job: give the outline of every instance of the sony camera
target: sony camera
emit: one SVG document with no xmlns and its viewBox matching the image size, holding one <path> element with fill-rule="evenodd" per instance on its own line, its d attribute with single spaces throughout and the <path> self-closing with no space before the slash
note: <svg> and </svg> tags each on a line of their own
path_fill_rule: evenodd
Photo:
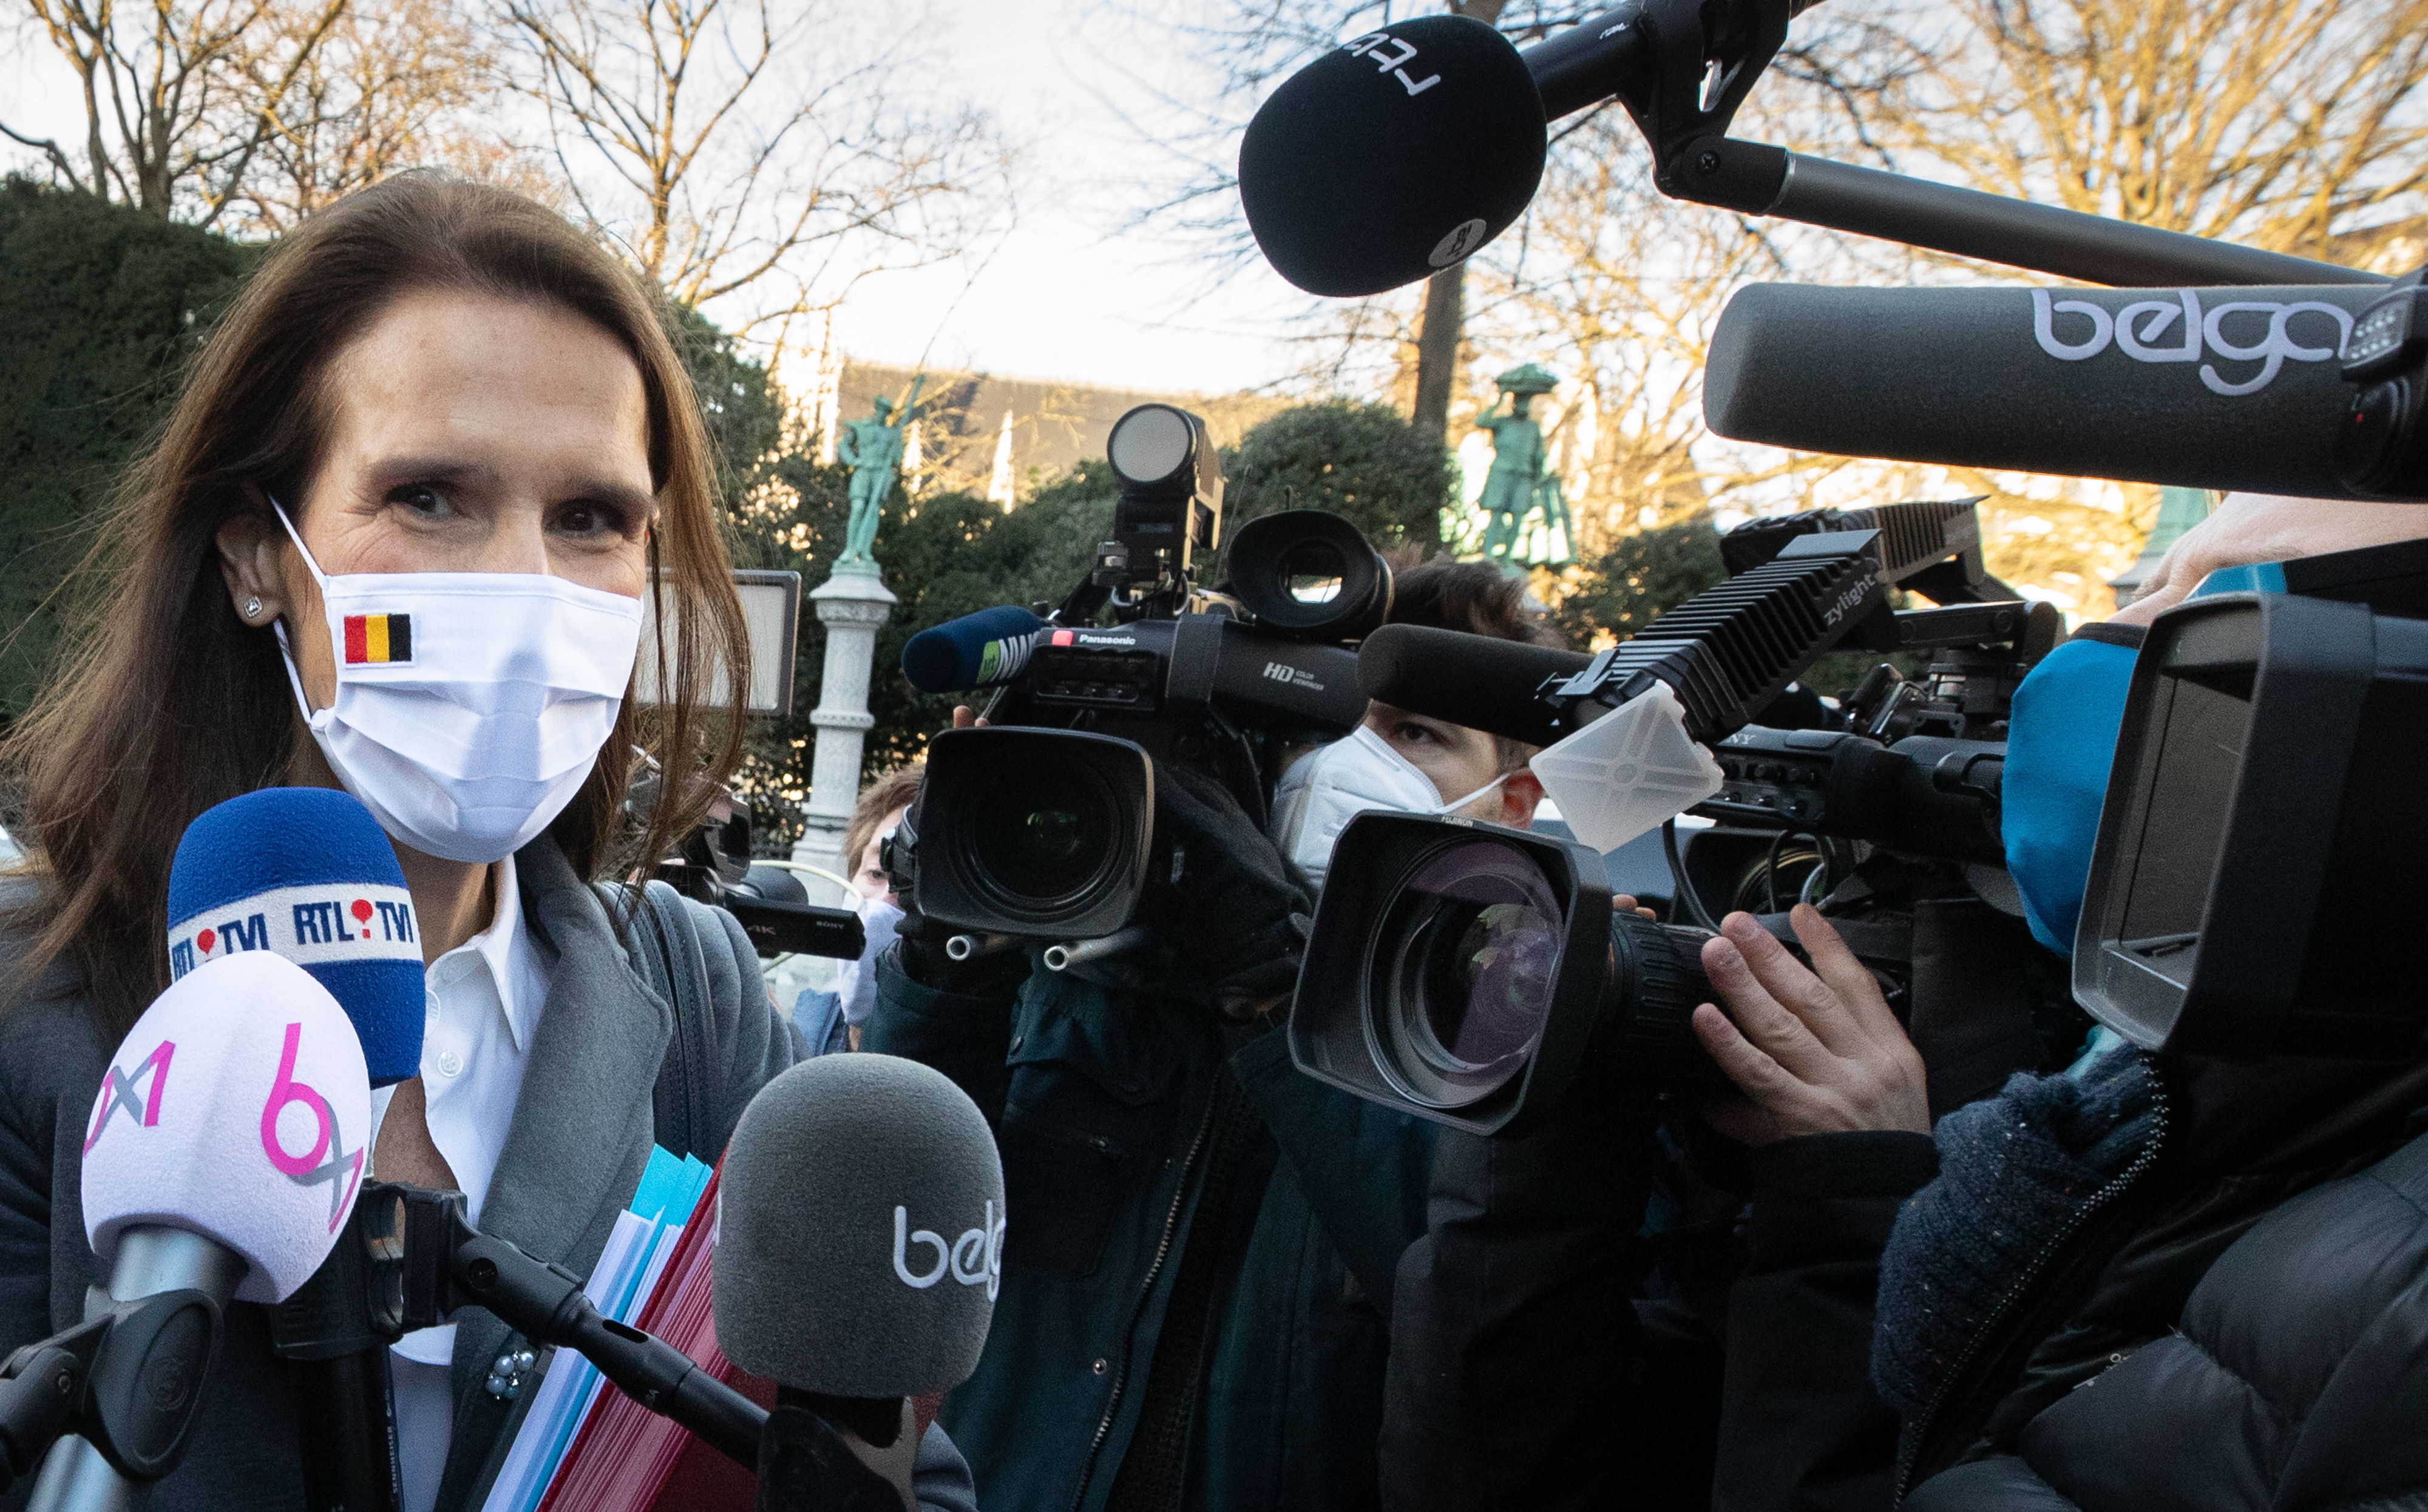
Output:
<svg viewBox="0 0 2428 1512">
<path fill-rule="evenodd" d="M 922 914 L 961 931 L 960 951 L 1024 939 L 1095 942 L 1123 931 L 1154 878 L 1173 870 L 1153 826 L 1157 764 L 1179 763 L 1214 776 L 1260 824 L 1279 772 L 1298 748 L 1353 731 L 1366 710 L 1352 646 L 1386 617 L 1393 591 L 1388 564 L 1342 518 L 1318 510 L 1285 511 L 1250 521 L 1228 546 L 1228 582 L 1213 592 L 1195 584 L 1196 565 L 1221 543 L 1222 476 L 1202 419 L 1172 405 L 1151 403 L 1129 410 L 1112 428 L 1107 451 L 1119 488 L 1111 532 L 1085 578 L 1049 616 L 1001 606 L 922 633 L 904 649 L 904 674 L 926 692 L 993 691 L 984 727 L 943 732 L 930 744 L 922 795 L 888 844 L 887 867 L 915 893 Z"/>
<path fill-rule="evenodd" d="M 1476 1133 L 1514 1132 L 1522 1114 L 1552 1108 L 1590 1060 L 1653 1088 L 1723 1086 L 1689 1028 L 1691 1011 L 1713 995 L 1698 961 L 1706 931 L 1660 924 L 1616 909 L 1601 854 L 1582 844 L 1469 820 L 1369 812 L 1353 818 L 1336 846 L 1288 1032 L 1300 1069 L 1354 1094 Z"/>
</svg>

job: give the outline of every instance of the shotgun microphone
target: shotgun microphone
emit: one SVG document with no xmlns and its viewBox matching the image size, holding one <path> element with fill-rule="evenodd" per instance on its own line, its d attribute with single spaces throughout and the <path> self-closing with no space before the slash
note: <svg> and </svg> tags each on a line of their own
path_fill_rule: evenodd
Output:
<svg viewBox="0 0 2428 1512">
<path fill-rule="evenodd" d="M 1561 724 L 1557 709 L 1538 696 L 1548 680 L 1571 678 L 1586 669 L 1594 658 L 1586 654 L 1427 626 L 1398 624 L 1383 626 L 1362 643 L 1357 653 L 1360 688 L 1376 702 L 1534 746 L 1550 746 L 1570 731 Z"/>
<path fill-rule="evenodd" d="M 1856 288 L 1763 284 L 1741 288 L 1725 307 L 1710 350 L 1704 384 L 1705 420 L 1720 436 L 1845 455 L 2296 496 L 2361 497 L 2344 484 L 2336 451 L 2354 413 L 2355 387 L 2342 377 L 2340 361 L 2358 317 L 2386 296 L 2383 288 L 2327 285 L 2113 290 L 2078 288 Z"/>
</svg>

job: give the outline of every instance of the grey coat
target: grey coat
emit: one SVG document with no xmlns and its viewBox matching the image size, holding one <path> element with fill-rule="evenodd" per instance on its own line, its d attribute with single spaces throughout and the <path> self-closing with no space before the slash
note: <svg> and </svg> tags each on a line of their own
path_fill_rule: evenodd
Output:
<svg viewBox="0 0 2428 1512">
<path fill-rule="evenodd" d="M 654 1138 L 653 1093 L 674 1028 L 670 1007 L 641 981 L 600 901 L 545 836 L 517 854 L 523 913 L 552 963 L 548 998 L 530 1050 L 522 1090 L 482 1214 L 483 1229 L 582 1275 L 596 1265 L 617 1216 L 633 1194 Z M 62 965 L 25 1001 L 0 1011 L 0 1354 L 79 1321 L 87 1287 L 106 1281 L 85 1240 L 79 1194 L 82 1128 L 111 1048 L 102 1043 L 82 995 Z M 149 1501 L 153 1512 L 203 1508 L 300 1508 L 304 1502 L 290 1384 L 269 1346 L 265 1310 L 240 1303 L 230 1308 L 225 1344 L 188 1454 Z M 752 949 L 730 915 L 701 908 L 714 1030 L 705 1134 L 694 1153 L 713 1160 L 750 1096 L 798 1055 L 792 1030 L 769 1010 Z M 507 1427 L 512 1405 L 484 1389 L 489 1365 L 510 1342 L 507 1327 L 484 1310 L 456 1313 L 453 1439 L 437 1505 L 463 1506 Z M 968 1473 L 941 1434 L 922 1449 L 921 1500 L 955 1506 Z M 712 948 L 721 928 L 732 942 L 730 956 Z"/>
</svg>

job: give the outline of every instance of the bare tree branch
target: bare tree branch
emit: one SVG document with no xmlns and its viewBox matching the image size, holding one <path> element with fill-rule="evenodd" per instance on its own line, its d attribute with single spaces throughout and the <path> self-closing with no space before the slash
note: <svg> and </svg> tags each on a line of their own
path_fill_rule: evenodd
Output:
<svg viewBox="0 0 2428 1512">
<path fill-rule="evenodd" d="M 919 109 L 898 99 L 891 81 L 917 64 L 907 40 L 920 28 L 897 14 L 874 33 L 838 5 L 780 0 L 500 0 L 518 86 L 545 108 L 556 157 L 584 216 L 620 240 L 636 265 L 683 304 L 719 306 L 719 318 L 745 338 L 765 337 L 838 299 L 853 281 L 879 269 L 916 266 L 968 251 L 1010 214 L 1009 156 L 990 121 L 975 109 Z"/>
</svg>

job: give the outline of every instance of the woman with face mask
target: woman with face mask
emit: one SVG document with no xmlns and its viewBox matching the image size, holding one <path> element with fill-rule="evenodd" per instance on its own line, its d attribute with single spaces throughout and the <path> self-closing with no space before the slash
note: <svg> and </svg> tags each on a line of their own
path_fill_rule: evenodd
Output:
<svg viewBox="0 0 2428 1512">
<path fill-rule="evenodd" d="M 380 1110 L 367 1175 L 465 1192 L 477 1225 L 579 1275 L 592 1269 L 655 1143 L 714 1161 L 746 1102 L 797 1056 L 792 1030 L 770 1012 L 752 950 L 730 917 L 688 904 L 708 983 L 687 1010 L 645 987 L 627 945 L 625 893 L 592 881 L 674 849 L 737 756 L 738 729 L 706 699 L 721 664 L 742 678 L 747 643 L 719 536 L 703 422 L 653 298 L 613 258 L 547 208 L 501 190 L 417 173 L 391 180 L 314 216 L 272 251 L 200 353 L 159 439 L 125 476 L 88 571 L 89 608 L 71 654 L 1 753 L 25 809 L 30 863 L 13 893 L 0 965 L 0 1353 L 74 1323 L 99 1273 L 77 1208 L 83 1122 L 110 1051 L 167 980 L 165 907 L 172 857 L 186 825 L 219 801 L 269 785 L 340 787 L 363 802 L 395 845 L 424 942 L 428 1011 L 420 1069 Z M 524 1346 L 484 1312 L 406 1338 L 391 1357 L 397 1442 L 407 1512 L 466 1505 L 527 1384 Z M 238 1303 L 184 1463 L 151 1494 L 153 1508 L 302 1505 L 298 1387 L 270 1348 L 261 1309 Z M 642 755 L 697 782 L 654 804 L 644 834 L 626 823 L 625 789 Z M 638 657 L 653 657 L 669 701 L 642 715 L 627 698 Z M 645 594 L 664 634 L 643 640 Z"/>
</svg>

